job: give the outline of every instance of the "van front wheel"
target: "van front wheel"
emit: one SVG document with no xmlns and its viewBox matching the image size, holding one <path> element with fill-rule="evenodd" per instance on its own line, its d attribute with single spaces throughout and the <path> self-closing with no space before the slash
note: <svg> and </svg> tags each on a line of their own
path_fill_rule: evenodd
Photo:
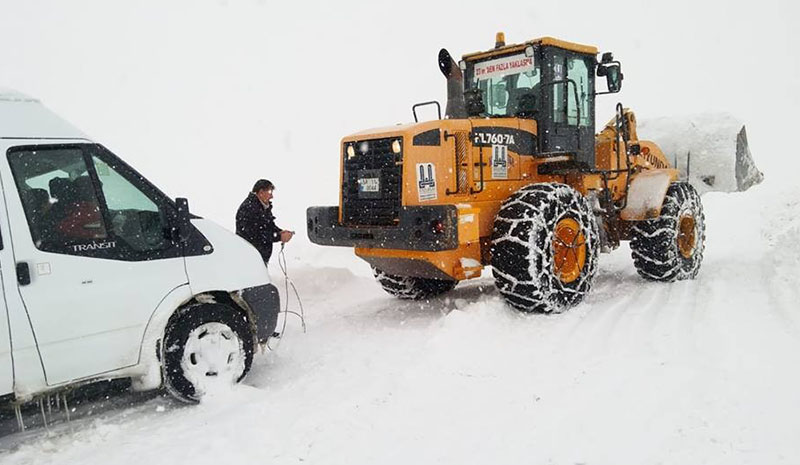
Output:
<svg viewBox="0 0 800 465">
<path fill-rule="evenodd" d="M 250 369 L 253 356 L 253 338 L 250 326 L 243 313 L 221 303 L 191 305 L 181 310 L 172 317 L 165 332 L 162 347 L 162 365 L 166 390 L 179 400 L 190 403 L 198 402 L 208 391 L 218 386 L 228 386 L 240 381 Z"/>
</svg>

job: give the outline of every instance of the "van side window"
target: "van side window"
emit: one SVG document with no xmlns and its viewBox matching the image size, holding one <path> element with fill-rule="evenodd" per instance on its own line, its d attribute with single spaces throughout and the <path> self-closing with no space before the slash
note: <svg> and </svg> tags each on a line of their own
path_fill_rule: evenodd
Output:
<svg viewBox="0 0 800 465">
<path fill-rule="evenodd" d="M 106 240 L 108 236 L 98 197 L 93 186 L 81 148 L 60 148 L 41 150 L 24 150 L 12 152 L 8 156 L 33 240 L 37 248 L 48 251 L 63 252 L 70 249 L 74 244 Z"/>
<path fill-rule="evenodd" d="M 111 166 L 97 156 L 93 156 L 92 160 L 100 183 L 102 192 L 108 211 L 111 232 L 119 240 L 124 241 L 129 248 L 137 252 L 146 252 L 160 250 L 172 245 L 164 236 L 167 229 L 167 219 L 165 214 L 153 200 Z"/>
</svg>

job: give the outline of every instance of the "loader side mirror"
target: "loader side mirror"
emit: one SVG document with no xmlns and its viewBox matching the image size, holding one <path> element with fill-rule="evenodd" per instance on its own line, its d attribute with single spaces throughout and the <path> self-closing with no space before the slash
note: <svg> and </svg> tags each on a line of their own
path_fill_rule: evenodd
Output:
<svg viewBox="0 0 800 465">
<path fill-rule="evenodd" d="M 598 65 L 597 74 L 599 77 L 605 76 L 609 93 L 615 93 L 620 91 L 622 86 L 622 81 L 624 77 L 621 71 L 621 67 L 619 63 L 614 63 L 604 64 L 602 63 Z"/>
<path fill-rule="evenodd" d="M 192 226 L 190 221 L 191 215 L 189 211 L 188 200 L 185 198 L 176 198 L 177 214 L 177 237 L 180 242 L 184 243 L 188 241 L 191 231 Z"/>
</svg>

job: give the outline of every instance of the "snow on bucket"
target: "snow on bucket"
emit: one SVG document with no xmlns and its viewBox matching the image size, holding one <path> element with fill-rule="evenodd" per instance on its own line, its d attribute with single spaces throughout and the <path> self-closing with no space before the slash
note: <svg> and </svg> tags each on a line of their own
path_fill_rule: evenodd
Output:
<svg viewBox="0 0 800 465">
<path fill-rule="evenodd" d="M 638 121 L 639 136 L 643 139 L 655 141 L 669 159 L 701 194 L 711 191 L 733 192 L 746 190 L 762 181 L 764 176 L 755 165 L 749 147 L 744 124 L 730 114 L 705 114 L 700 115 L 677 117 L 664 117 Z"/>
</svg>

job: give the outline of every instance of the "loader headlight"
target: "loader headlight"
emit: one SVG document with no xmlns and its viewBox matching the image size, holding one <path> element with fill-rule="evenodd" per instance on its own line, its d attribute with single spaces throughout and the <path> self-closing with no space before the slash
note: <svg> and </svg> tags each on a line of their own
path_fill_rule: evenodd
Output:
<svg viewBox="0 0 800 465">
<path fill-rule="evenodd" d="M 348 157 L 348 159 L 353 158 L 355 155 L 355 150 L 353 145 L 352 144 L 348 144 L 346 148 L 346 152 Z"/>
<path fill-rule="evenodd" d="M 392 150 L 393 153 L 398 154 L 401 152 L 401 144 L 399 139 L 397 139 L 393 141 L 391 146 Z"/>
<path fill-rule="evenodd" d="M 367 153 L 369 149 L 369 145 L 368 142 L 364 141 L 359 144 L 359 149 L 360 153 L 365 154 Z"/>
</svg>

